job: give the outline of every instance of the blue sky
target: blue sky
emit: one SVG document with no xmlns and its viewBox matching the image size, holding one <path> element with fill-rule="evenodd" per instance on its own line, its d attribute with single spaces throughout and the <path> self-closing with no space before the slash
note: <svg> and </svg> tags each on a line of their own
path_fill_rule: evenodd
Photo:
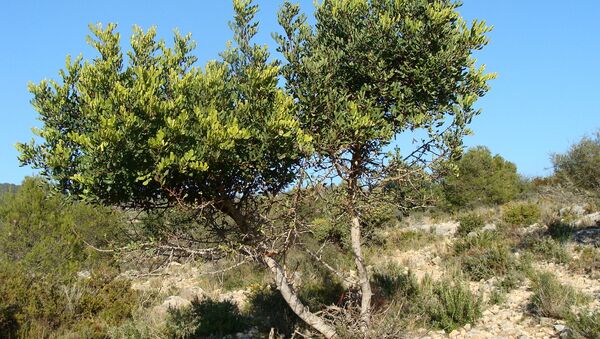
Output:
<svg viewBox="0 0 600 339">
<path fill-rule="evenodd" d="M 570 144 L 600 128 L 600 28 L 599 24 L 600 0 L 580 0 L 567 3 L 556 0 L 487 0 L 465 0 L 460 11 L 466 19 L 480 18 L 495 26 L 490 45 L 477 55 L 479 62 L 487 65 L 489 71 L 497 72 L 499 77 L 491 83 L 492 89 L 478 104 L 484 111 L 471 125 L 476 135 L 465 138 L 466 145 L 484 145 L 517 164 L 520 173 L 529 176 L 551 174 L 550 153 L 566 151 Z M 2 47 L 0 57 L 0 182 L 19 183 L 25 176 L 35 173 L 31 168 L 19 168 L 14 144 L 18 141 L 28 141 L 32 136 L 30 128 L 37 125 L 36 113 L 29 104 L 31 97 L 27 90 L 27 83 L 56 77 L 58 70 L 64 66 L 65 56 L 83 54 L 85 58 L 94 56 L 85 42 L 88 23 L 117 22 L 125 45 L 128 41 L 132 25 L 137 24 L 145 28 L 156 24 L 160 36 L 170 41 L 174 27 L 183 33 L 191 32 L 198 45 L 196 52 L 201 64 L 217 56 L 231 36 L 227 23 L 232 14 L 231 3 L 227 1 L 142 1 L 134 0 L 85 2 L 69 0 L 43 1 L 5 0 L 0 7 L 0 36 Z M 259 0 L 261 29 L 258 41 L 275 47 L 269 33 L 277 30 L 276 15 L 280 0 Z M 301 6 L 310 13 L 312 0 L 300 0 Z"/>
</svg>

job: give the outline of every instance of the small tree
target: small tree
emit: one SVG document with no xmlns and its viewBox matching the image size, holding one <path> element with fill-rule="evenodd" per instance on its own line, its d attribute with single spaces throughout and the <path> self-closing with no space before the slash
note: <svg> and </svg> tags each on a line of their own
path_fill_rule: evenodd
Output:
<svg viewBox="0 0 600 339">
<path fill-rule="evenodd" d="M 591 137 L 585 137 L 580 141 L 572 146 L 565 154 L 553 154 L 552 159 L 556 176 L 561 180 L 569 183 L 578 188 L 600 194 L 600 132 L 596 132 L 595 136 Z"/>
<path fill-rule="evenodd" d="M 452 207 L 458 208 L 471 207 L 478 205 L 503 204 L 514 199 L 521 190 L 522 186 L 522 182 L 517 172 L 516 166 L 499 155 L 492 155 L 489 149 L 483 146 L 478 146 L 470 149 L 464 155 L 457 163 L 458 171 L 458 175 L 450 175 L 445 178 L 442 185 L 444 194 L 446 201 Z"/>
<path fill-rule="evenodd" d="M 193 65 L 196 59 L 191 53 L 194 47 L 190 37 L 176 33 L 172 47 L 167 47 L 164 41 L 157 41 L 154 27 L 145 32 L 135 26 L 126 59 L 119 45 L 120 36 L 114 24 L 91 26 L 93 37 L 87 40 L 100 54 L 91 61 L 67 59 L 66 69 L 61 71 L 61 81 L 44 81 L 31 87 L 33 105 L 40 115 L 43 127 L 35 132 L 42 141 L 19 145 L 21 163 L 41 169 L 42 175 L 50 178 L 60 190 L 73 196 L 112 205 L 147 210 L 177 207 L 192 209 L 205 228 L 202 240 L 190 236 L 175 240 L 175 249 L 203 246 L 196 253 L 234 251 L 268 266 L 283 297 L 298 316 L 327 337 L 335 336 L 335 330 L 303 306 L 278 261 L 293 240 L 288 230 L 274 227 L 268 216 L 270 203 L 263 203 L 292 184 L 304 152 L 309 147 L 310 137 L 303 132 L 296 118 L 293 98 L 277 87 L 279 67 L 269 59 L 268 47 L 251 44 L 251 40 L 257 31 L 257 23 L 252 21 L 258 8 L 248 0 L 234 0 L 235 18 L 231 24 L 235 42 L 221 55 L 222 60 L 209 62 L 203 70 Z"/>
<path fill-rule="evenodd" d="M 488 42 L 484 34 L 490 30 L 483 22 L 475 21 L 470 25 L 461 18 L 457 10 L 459 3 L 450 0 L 436 1 L 416 0 L 404 1 L 382 0 L 324 0 L 315 10 L 315 26 L 311 27 L 297 5 L 286 2 L 279 14 L 279 21 L 286 33 L 275 37 L 287 62 L 283 69 L 287 88 L 297 102 L 299 121 L 306 132 L 314 138 L 316 164 L 314 173 L 335 176 L 342 180 L 345 190 L 343 197 L 344 212 L 350 221 L 351 250 L 355 258 L 361 295 L 359 324 L 363 334 L 368 330 L 371 317 L 371 288 L 365 258 L 362 252 L 364 217 L 369 207 L 369 198 L 395 177 L 402 177 L 406 168 L 436 168 L 460 152 L 462 137 L 468 133 L 467 125 L 478 111 L 473 108 L 474 102 L 488 90 L 486 82 L 494 76 L 484 74 L 484 68 L 475 68 L 472 52 L 481 48 Z M 393 152 L 393 140 L 399 133 L 412 133 L 417 140 L 412 149 L 405 153 Z"/>
</svg>

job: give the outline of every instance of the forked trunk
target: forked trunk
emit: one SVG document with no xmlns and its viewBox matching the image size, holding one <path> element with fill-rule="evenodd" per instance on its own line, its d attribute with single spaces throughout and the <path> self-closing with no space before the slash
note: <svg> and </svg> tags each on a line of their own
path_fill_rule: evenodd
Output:
<svg viewBox="0 0 600 339">
<path fill-rule="evenodd" d="M 336 338 L 337 334 L 334 328 L 323 321 L 323 319 L 312 313 L 310 311 L 299 299 L 297 294 L 286 277 L 284 269 L 280 266 L 278 262 L 271 257 L 265 255 L 263 259 L 274 275 L 276 285 L 284 299 L 293 311 L 307 324 L 319 332 L 327 338 Z"/>
</svg>

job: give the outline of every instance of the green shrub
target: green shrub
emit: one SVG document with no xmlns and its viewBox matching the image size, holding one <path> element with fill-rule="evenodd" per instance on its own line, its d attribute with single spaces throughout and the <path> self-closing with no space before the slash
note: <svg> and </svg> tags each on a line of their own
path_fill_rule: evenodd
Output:
<svg viewBox="0 0 600 339">
<path fill-rule="evenodd" d="M 459 238 L 454 244 L 453 249 L 455 255 L 461 255 L 465 253 L 470 250 L 479 250 L 492 247 L 496 244 L 503 243 L 506 241 L 502 238 L 500 233 L 495 231 L 487 231 L 477 234 L 476 236 L 470 237 Z"/>
<path fill-rule="evenodd" d="M 591 138 L 586 136 L 580 141 L 572 146 L 565 154 L 556 154 L 552 156 L 552 160 L 556 176 L 563 182 L 571 184 L 579 188 L 598 194 L 600 193 L 600 165 L 600 130 Z"/>
<path fill-rule="evenodd" d="M 426 279 L 423 283 L 423 287 L 427 296 L 424 307 L 424 310 L 427 315 L 429 323 L 434 327 L 449 332 L 468 323 L 473 324 L 481 317 L 481 299 L 471 293 L 468 285 L 459 280 L 455 280 L 444 279 L 434 282 Z"/>
<path fill-rule="evenodd" d="M 403 268 L 396 264 L 389 263 L 383 267 L 378 268 L 374 274 L 372 284 L 379 290 L 382 295 L 382 297 L 389 301 L 390 300 L 397 297 L 407 300 L 411 300 L 417 296 L 420 292 L 420 286 L 415 276 L 410 271 L 405 273 Z"/>
<path fill-rule="evenodd" d="M 462 271 L 473 281 L 486 280 L 496 276 L 500 278 L 510 274 L 514 274 L 514 271 L 523 271 L 527 269 L 525 261 L 517 259 L 511 249 L 512 244 L 509 239 L 505 238 L 503 234 L 497 231 L 486 231 L 473 236 L 460 238 L 454 243 L 453 250 L 451 254 L 451 262 L 458 263 Z"/>
<path fill-rule="evenodd" d="M 581 304 L 589 301 L 589 297 L 576 291 L 573 287 L 567 285 L 563 285 L 554 275 L 548 272 L 544 272 L 532 276 L 532 290 L 534 294 L 531 298 L 530 308 L 533 313 L 539 316 L 559 319 L 563 319 L 569 315 L 572 306 Z"/>
<path fill-rule="evenodd" d="M 189 307 L 182 309 L 170 309 L 167 324 L 167 330 L 169 337 L 178 338 L 221 338 L 226 335 L 234 334 L 238 332 L 246 330 L 249 326 L 249 320 L 241 314 L 236 305 L 229 301 L 219 302 L 208 298 L 201 300 L 195 299 Z"/>
<path fill-rule="evenodd" d="M 544 238 L 540 240 L 532 240 L 529 246 L 528 250 L 535 255 L 538 259 L 545 260 L 550 262 L 563 263 L 563 264 L 567 263 L 571 260 L 571 256 L 561 243 L 553 239 L 549 238 Z"/>
<path fill-rule="evenodd" d="M 536 223 L 540 218 L 541 212 L 539 207 L 537 204 L 529 202 L 512 202 L 514 203 L 509 203 L 503 206 L 502 211 L 502 219 L 510 225 L 515 226 L 526 226 Z"/>
<path fill-rule="evenodd" d="M 139 303 L 139 298 L 136 292 L 131 290 L 129 281 L 115 279 L 117 272 L 111 269 L 100 269 L 92 274 L 89 279 L 78 279 L 57 274 L 34 274 L 19 264 L 0 262 L 0 299 L 3 303 L 0 307 L 0 333 L 10 333 L 14 336 L 42 337 L 49 334 L 74 333 L 84 337 L 94 338 L 105 336 L 108 328 L 130 318 L 133 311 Z"/>
<path fill-rule="evenodd" d="M 575 338 L 580 337 L 592 339 L 600 338 L 600 312 L 583 311 L 576 314 L 569 314 L 567 318 L 567 324 L 570 329 L 575 333 Z"/>
<path fill-rule="evenodd" d="M 394 336 L 400 335 L 391 328 L 408 327 L 415 324 L 419 327 L 425 326 L 450 331 L 468 323 L 474 323 L 481 315 L 481 298 L 472 294 L 467 284 L 458 276 L 448 277 L 438 281 L 434 281 L 427 275 L 419 282 L 412 272 L 405 272 L 399 265 L 389 264 L 377 269 L 373 276 L 373 286 L 378 296 L 374 299 L 389 312 L 382 313 L 385 317 L 377 319 L 378 323 L 376 330 L 387 335 L 394 332 Z"/>
<path fill-rule="evenodd" d="M 562 243 L 571 240 L 575 231 L 574 227 L 558 220 L 555 220 L 548 224 L 548 235 L 554 239 Z"/>
<path fill-rule="evenodd" d="M 492 156 L 490 150 L 482 146 L 472 148 L 464 154 L 462 158 L 457 164 L 459 171 L 459 176 L 449 176 L 445 178 L 442 185 L 445 198 L 450 208 L 459 208 L 472 207 L 480 205 L 493 205 L 502 204 L 512 200 L 519 194 L 522 188 L 522 184 L 515 165 L 507 161 L 499 155 Z"/>
<path fill-rule="evenodd" d="M 411 230 L 405 230 L 398 228 L 390 229 L 380 235 L 382 238 L 381 243 L 388 249 L 404 251 L 402 250 L 418 249 L 435 242 L 441 239 L 441 237 L 431 232 L 427 232 Z"/>
<path fill-rule="evenodd" d="M 90 243 L 97 247 L 108 247 L 123 225 L 121 216 L 113 210 L 73 202 L 51 189 L 42 179 L 28 178 L 17 191 L 6 193 L 0 197 L 0 301 L 0 333 L 8 333 L 14 337 L 42 337 L 68 335 L 93 338 L 106 336 L 107 328 L 129 319 L 138 302 L 137 293 L 129 289 L 129 282 L 116 279 L 118 272 L 114 267 L 114 259 L 109 255 L 92 250 L 85 242 Z M 78 271 L 89 271 L 91 275 L 90 279 L 76 277 Z"/>
<path fill-rule="evenodd" d="M 496 244 L 488 248 L 480 248 L 467 252 L 461 259 L 461 266 L 464 272 L 474 281 L 482 280 L 486 280 L 496 276 L 500 276 L 508 273 L 511 269 L 517 265 L 515 258 L 508 247 L 502 244 Z"/>
<path fill-rule="evenodd" d="M 343 246 L 348 246 L 349 242 L 349 229 L 347 225 L 349 225 L 342 222 L 334 221 L 329 218 L 320 217 L 313 220 L 310 228 L 314 236 L 319 242 L 330 241 L 334 243 L 339 244 Z"/>
<path fill-rule="evenodd" d="M 476 213 L 469 213 L 463 215 L 459 217 L 459 226 L 457 230 L 457 235 L 464 236 L 472 232 L 480 229 L 484 226 L 485 222 L 483 217 Z"/>
</svg>

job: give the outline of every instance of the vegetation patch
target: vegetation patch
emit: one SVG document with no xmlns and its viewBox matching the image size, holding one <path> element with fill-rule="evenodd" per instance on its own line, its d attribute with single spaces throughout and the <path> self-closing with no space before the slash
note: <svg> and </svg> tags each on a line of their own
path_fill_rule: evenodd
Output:
<svg viewBox="0 0 600 339">
<path fill-rule="evenodd" d="M 240 311 L 236 305 L 229 301 L 215 301 L 209 298 L 201 300 L 195 299 L 188 308 L 182 309 L 170 309 L 167 325 L 167 330 L 169 337 L 180 338 L 219 338 L 246 330 L 249 325 L 249 319 L 242 315 Z"/>
<path fill-rule="evenodd" d="M 456 233 L 460 236 L 464 236 L 472 232 L 480 230 L 484 226 L 485 222 L 484 218 L 480 214 L 474 213 L 468 213 L 459 217 L 458 222 L 459 220 L 459 226 Z"/>
<path fill-rule="evenodd" d="M 563 319 L 569 316 L 572 307 L 578 305 L 591 301 L 588 296 L 578 292 L 572 287 L 561 283 L 552 273 L 546 272 L 535 274 L 531 277 L 533 294 L 531 298 L 530 309 L 532 313 L 542 317 L 546 317 L 559 319 Z"/>
<path fill-rule="evenodd" d="M 411 272 L 404 272 L 398 266 L 388 265 L 385 271 L 378 272 L 374 277 L 374 285 L 377 286 L 389 304 L 384 308 L 388 310 L 383 317 L 392 317 L 386 321 L 381 321 L 381 325 L 393 323 L 400 324 L 418 324 L 427 326 L 431 328 L 451 331 L 468 323 L 474 324 L 481 315 L 481 298 L 473 294 L 466 283 L 458 276 L 444 278 L 438 281 L 434 281 L 428 276 L 424 277 L 420 283 Z"/>
<path fill-rule="evenodd" d="M 514 226 L 527 226 L 536 223 L 540 219 L 541 213 L 539 206 L 535 203 L 529 202 L 512 202 L 507 204 L 502 207 L 502 220 L 508 224 Z"/>
<path fill-rule="evenodd" d="M 567 324 L 570 329 L 574 332 L 576 338 L 600 338 L 600 312 L 594 312 L 588 310 L 582 311 L 576 314 L 570 314 L 567 318 Z"/>
</svg>

